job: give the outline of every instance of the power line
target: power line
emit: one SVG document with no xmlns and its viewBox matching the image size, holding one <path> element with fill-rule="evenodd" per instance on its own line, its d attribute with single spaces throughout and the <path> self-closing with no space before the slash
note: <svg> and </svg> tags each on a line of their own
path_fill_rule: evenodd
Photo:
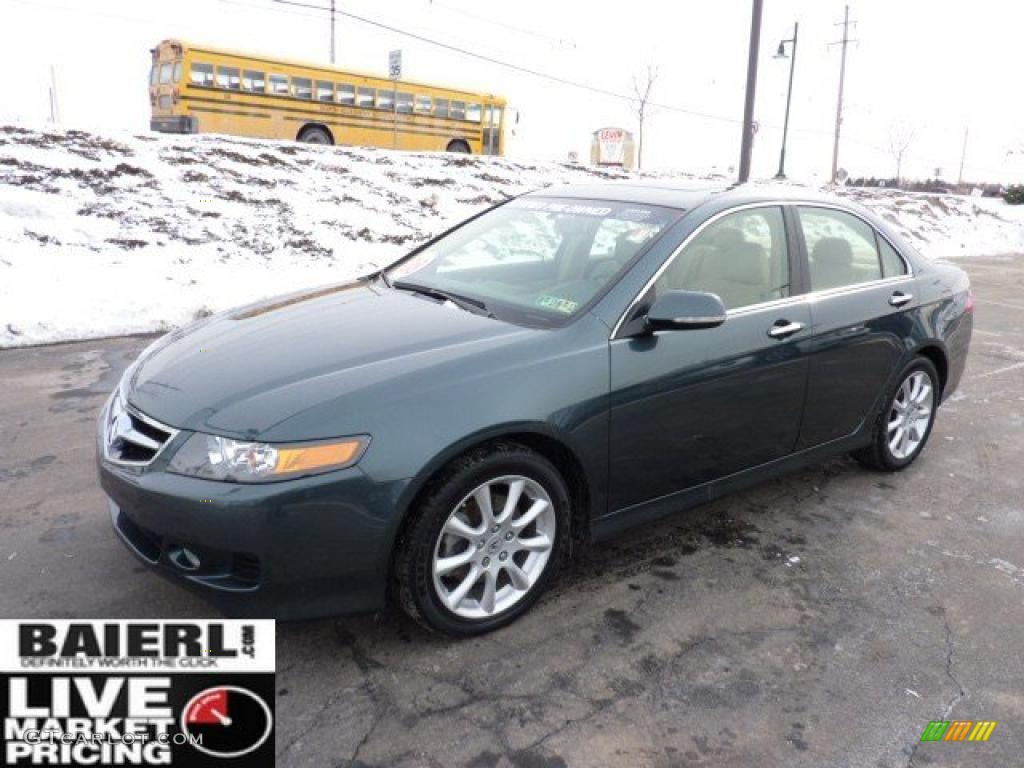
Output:
<svg viewBox="0 0 1024 768">
<path fill-rule="evenodd" d="M 449 12 L 493 26 L 505 29 L 529 36 L 555 43 L 563 47 L 570 47 L 574 49 L 578 46 L 574 41 L 555 37 L 509 23 L 496 20 L 435 0 L 427 0 L 430 6 L 444 9 Z"/>
<path fill-rule="evenodd" d="M 636 100 L 631 95 L 592 85 L 527 67 L 473 51 L 429 37 L 346 11 L 337 10 L 338 15 L 406 37 L 469 57 L 546 80 L 630 102 Z M 650 106 L 688 115 L 737 124 L 742 124 L 742 120 L 698 111 L 678 106 L 651 102 Z M 329 10 L 323 6 L 290 0 L 275 0 L 275 2 L 299 7 L 324 11 Z M 266 10 L 274 10 L 263 5 Z"/>
</svg>

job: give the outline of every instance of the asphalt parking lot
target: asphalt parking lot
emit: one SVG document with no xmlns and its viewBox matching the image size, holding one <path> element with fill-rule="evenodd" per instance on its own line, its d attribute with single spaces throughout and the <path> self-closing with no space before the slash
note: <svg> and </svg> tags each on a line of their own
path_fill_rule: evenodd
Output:
<svg viewBox="0 0 1024 768">
<path fill-rule="evenodd" d="M 1012 766 L 1024 761 L 1024 355 L 1024 258 L 966 260 L 977 298 L 975 334 L 968 369 L 959 391 L 941 410 L 929 447 L 913 467 L 900 475 L 875 475 L 842 458 L 661 522 L 586 553 L 530 614 L 508 629 L 471 641 L 453 642 L 428 635 L 396 614 L 281 625 L 278 630 L 278 764 L 284 766 L 755 766 Z M 104 500 L 93 475 L 94 416 L 124 368 L 149 339 L 125 338 L 0 352 L 0 618 L 134 618 L 214 615 L 205 604 L 140 568 L 111 532 Z M 933 719 L 998 721 L 988 743 L 918 743 L 926 724 Z"/>
</svg>

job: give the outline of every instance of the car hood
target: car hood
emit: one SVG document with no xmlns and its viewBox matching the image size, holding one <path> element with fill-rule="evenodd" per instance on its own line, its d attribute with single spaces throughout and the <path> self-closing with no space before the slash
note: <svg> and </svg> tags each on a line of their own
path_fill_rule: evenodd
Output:
<svg viewBox="0 0 1024 768">
<path fill-rule="evenodd" d="M 430 387 L 430 376 L 451 367 L 455 361 L 542 333 L 479 315 L 422 296 L 363 283 L 351 283 L 283 297 L 225 313 L 164 337 L 143 355 L 127 379 L 126 394 L 130 403 L 147 415 L 176 428 L 268 441 L 309 440 L 350 434 L 365 429 L 365 409 L 397 395 L 414 396 L 417 387 Z"/>
</svg>

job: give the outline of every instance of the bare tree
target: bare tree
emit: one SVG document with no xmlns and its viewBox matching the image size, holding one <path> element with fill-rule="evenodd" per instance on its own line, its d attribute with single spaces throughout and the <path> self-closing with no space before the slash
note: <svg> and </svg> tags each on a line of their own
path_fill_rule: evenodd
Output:
<svg viewBox="0 0 1024 768">
<path fill-rule="evenodd" d="M 637 169 L 641 169 L 644 124 L 651 92 L 654 83 L 657 78 L 658 72 L 657 67 L 648 64 L 646 68 L 646 74 L 639 76 L 633 75 L 633 87 L 635 96 L 633 101 L 634 111 L 638 120 Z"/>
<path fill-rule="evenodd" d="M 896 163 L 896 182 L 898 187 L 901 183 L 901 178 L 903 158 L 913 141 L 915 134 L 915 129 L 907 123 L 894 123 L 890 129 L 889 138 L 889 151 Z"/>
</svg>

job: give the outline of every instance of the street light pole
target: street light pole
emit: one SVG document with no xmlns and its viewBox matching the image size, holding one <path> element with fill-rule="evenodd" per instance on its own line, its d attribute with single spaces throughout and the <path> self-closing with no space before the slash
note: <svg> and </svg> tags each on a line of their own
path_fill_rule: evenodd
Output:
<svg viewBox="0 0 1024 768">
<path fill-rule="evenodd" d="M 749 178 L 751 167 L 751 159 L 753 139 L 755 129 L 753 123 L 759 47 L 763 0 L 752 0 L 752 16 L 749 46 L 747 77 L 739 175 L 739 182 L 746 182 Z"/>
<path fill-rule="evenodd" d="M 776 175 L 776 179 L 785 179 L 785 159 L 793 84 L 798 37 L 798 23 L 794 23 L 794 30 L 792 39 L 785 39 L 780 42 L 776 58 L 785 58 L 785 43 L 791 43 L 792 47 L 790 56 L 791 62 L 788 85 L 781 150 L 778 173 Z"/>
</svg>

